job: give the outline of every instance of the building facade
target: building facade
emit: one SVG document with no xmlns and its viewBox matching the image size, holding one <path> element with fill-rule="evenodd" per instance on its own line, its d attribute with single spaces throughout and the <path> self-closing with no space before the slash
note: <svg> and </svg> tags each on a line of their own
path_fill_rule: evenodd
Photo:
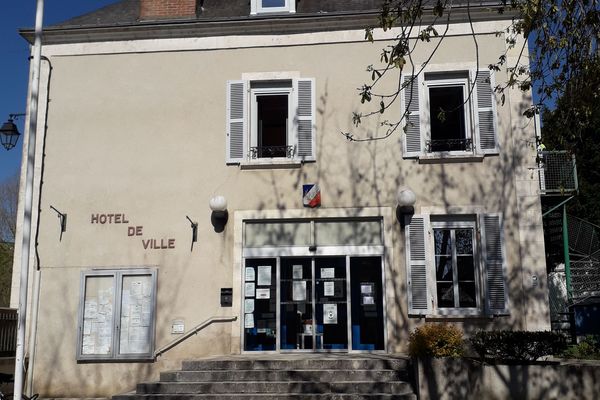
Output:
<svg viewBox="0 0 600 400">
<path fill-rule="evenodd" d="M 190 1 L 126 0 L 45 30 L 39 119 L 37 158 L 35 199 L 39 199 L 37 248 L 32 248 L 28 354 L 30 358 L 28 383 L 45 397 L 102 397 L 131 390 L 136 382 L 156 378 L 161 370 L 177 368 L 182 360 L 216 355 L 315 352 L 406 352 L 409 332 L 429 321 L 456 323 L 468 334 L 479 329 L 549 330 L 545 263 L 533 124 L 522 113 L 532 103 L 528 93 L 509 89 L 504 103 L 493 91 L 494 83 L 506 81 L 508 72 L 486 69 L 503 54 L 514 63 L 519 51 L 507 48 L 503 32 L 510 20 L 490 10 L 488 2 L 456 7 L 442 44 L 427 62 L 439 39 L 418 46 L 412 56 L 417 67 L 426 62 L 421 74 L 396 75 L 382 82 L 384 90 L 394 91 L 400 82 L 407 82 L 398 102 L 385 113 L 353 126 L 352 114 L 366 109 L 355 90 L 371 78 L 364 68 L 379 61 L 381 48 L 392 43 L 400 28 L 375 32 L 374 44 L 364 40 L 364 27 L 375 23 L 379 1 Z M 407 126 L 384 140 L 348 141 L 344 132 L 365 138 L 384 135 L 383 121 L 401 118 L 408 109 Z M 398 207 L 397 192 L 408 189 L 416 195 L 413 211 Z M 163 353 L 162 348 L 198 326 L 199 333 Z M 18 275 L 14 274 L 12 304 L 18 300 Z M 437 108 L 453 109 L 444 119 L 435 115 Z"/>
</svg>

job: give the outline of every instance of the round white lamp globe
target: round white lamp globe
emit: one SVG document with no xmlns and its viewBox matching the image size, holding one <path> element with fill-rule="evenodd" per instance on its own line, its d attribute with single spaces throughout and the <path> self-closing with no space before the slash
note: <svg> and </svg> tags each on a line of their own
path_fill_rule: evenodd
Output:
<svg viewBox="0 0 600 400">
<path fill-rule="evenodd" d="M 414 205 L 416 201 L 416 196 L 415 194 L 410 188 L 406 187 L 400 187 L 397 192 L 396 198 L 397 202 L 400 207 L 409 207 Z"/>
<path fill-rule="evenodd" d="M 227 202 L 225 197 L 223 196 L 218 195 L 211 198 L 209 202 L 210 209 L 215 212 L 223 212 L 227 210 Z"/>
</svg>

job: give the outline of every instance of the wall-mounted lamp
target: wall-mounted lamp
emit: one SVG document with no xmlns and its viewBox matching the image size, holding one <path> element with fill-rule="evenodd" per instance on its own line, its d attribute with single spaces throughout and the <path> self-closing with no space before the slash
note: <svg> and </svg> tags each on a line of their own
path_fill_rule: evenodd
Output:
<svg viewBox="0 0 600 400">
<path fill-rule="evenodd" d="M 400 187 L 397 192 L 396 198 L 397 202 L 397 207 L 396 212 L 397 218 L 400 223 L 402 228 L 408 224 L 414 213 L 414 205 L 416 202 L 416 195 L 410 188 L 406 187 Z"/>
<path fill-rule="evenodd" d="M 211 217 L 211 222 L 214 228 L 215 232 L 219 233 L 223 231 L 228 220 L 227 201 L 224 196 L 217 195 L 211 198 L 209 202 L 209 205 L 212 212 Z"/>
<path fill-rule="evenodd" d="M 62 234 L 67 231 L 66 230 L 67 218 L 67 214 L 61 212 L 54 207 L 55 206 L 50 205 L 51 209 L 56 212 L 59 219 L 60 227 L 60 232 L 61 232 L 60 236 L 60 240 L 62 240 Z"/>
<path fill-rule="evenodd" d="M 7 122 L 4 123 L 0 129 L 0 142 L 6 150 L 12 149 L 16 144 L 20 135 L 17 127 L 14 123 L 14 120 L 16 120 L 20 117 L 26 114 L 10 114 Z"/>
</svg>

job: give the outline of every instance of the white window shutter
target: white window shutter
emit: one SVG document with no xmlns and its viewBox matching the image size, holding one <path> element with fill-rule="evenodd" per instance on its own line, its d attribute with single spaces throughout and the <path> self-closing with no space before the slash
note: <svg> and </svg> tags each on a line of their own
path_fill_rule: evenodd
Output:
<svg viewBox="0 0 600 400">
<path fill-rule="evenodd" d="M 484 274 L 486 286 L 485 294 L 486 300 L 486 310 L 488 314 L 501 315 L 508 314 L 508 302 L 504 252 L 502 214 L 484 214 L 480 216 L 480 225 L 482 240 L 482 256 L 484 267 Z"/>
<path fill-rule="evenodd" d="M 297 109 L 294 124 L 295 129 L 296 127 L 297 147 L 295 150 L 295 158 L 305 161 L 313 161 L 316 159 L 315 154 L 315 116 L 316 112 L 315 99 L 315 79 L 302 79 L 294 80 Z"/>
<path fill-rule="evenodd" d="M 247 99 L 247 81 L 227 81 L 227 100 L 226 121 L 227 125 L 226 152 L 226 163 L 231 164 L 240 163 L 246 159 L 248 134 L 247 119 L 248 106 Z"/>
<path fill-rule="evenodd" d="M 478 150 L 479 154 L 498 154 L 497 126 L 496 105 L 494 90 L 494 76 L 490 70 L 471 70 L 471 78 L 475 85 L 476 101 L 472 101 L 475 105 L 475 132 L 478 136 L 477 140 Z"/>
<path fill-rule="evenodd" d="M 406 112 L 405 121 L 404 143 L 403 154 L 404 158 L 411 158 L 418 157 L 423 151 L 423 145 L 422 130 L 420 124 L 419 86 L 419 77 L 410 75 L 402 75 L 402 81 L 405 86 L 401 97 L 402 103 L 402 113 Z"/>
<path fill-rule="evenodd" d="M 430 290 L 428 286 L 427 255 L 427 235 L 429 224 L 429 215 L 414 215 L 410 221 L 405 227 L 408 288 L 408 311 L 409 315 L 426 315 L 431 313 Z"/>
</svg>

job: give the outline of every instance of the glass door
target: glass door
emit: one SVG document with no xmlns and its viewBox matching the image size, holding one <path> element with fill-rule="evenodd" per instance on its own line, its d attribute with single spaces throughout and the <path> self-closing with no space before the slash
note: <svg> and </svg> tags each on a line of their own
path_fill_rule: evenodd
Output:
<svg viewBox="0 0 600 400">
<path fill-rule="evenodd" d="M 315 339 L 317 346 L 316 350 L 348 350 L 348 312 L 347 289 L 347 272 L 346 257 L 317 257 L 315 261 Z"/>
<path fill-rule="evenodd" d="M 313 351 L 315 347 L 314 336 L 313 305 L 313 287 L 312 258 L 281 258 L 280 269 L 280 350 L 308 350 Z"/>
</svg>

